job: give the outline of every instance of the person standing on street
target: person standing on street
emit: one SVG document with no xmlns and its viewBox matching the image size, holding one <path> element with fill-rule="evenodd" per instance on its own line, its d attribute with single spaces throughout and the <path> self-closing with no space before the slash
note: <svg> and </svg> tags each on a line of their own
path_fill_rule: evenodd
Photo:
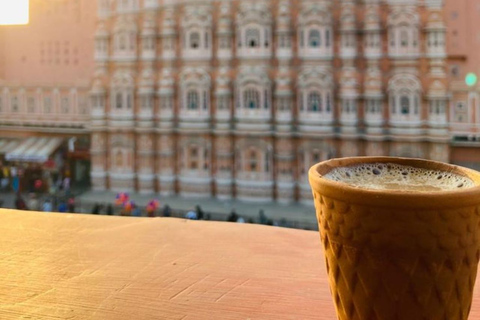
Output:
<svg viewBox="0 0 480 320">
<path fill-rule="evenodd" d="M 204 218 L 204 213 L 200 206 L 198 204 L 196 207 L 196 211 L 198 220 L 203 220 Z"/>
<path fill-rule="evenodd" d="M 39 209 L 39 203 L 35 193 L 30 193 L 29 198 L 30 196 L 28 203 L 29 210 L 36 211 L 40 210 Z"/>
<path fill-rule="evenodd" d="M 68 212 L 73 213 L 75 213 L 75 199 L 73 196 L 69 198 L 67 202 L 68 204 Z"/>
<path fill-rule="evenodd" d="M 170 217 L 171 215 L 171 207 L 170 209 L 169 205 L 165 205 L 162 212 L 163 217 Z"/>
<path fill-rule="evenodd" d="M 51 201 L 48 199 L 46 199 L 43 204 L 43 211 L 46 212 L 52 212 L 53 208 Z"/>
<path fill-rule="evenodd" d="M 140 217 L 142 216 L 141 209 L 137 206 L 135 206 L 133 210 L 133 211 L 132 215 L 136 217 Z"/>
</svg>

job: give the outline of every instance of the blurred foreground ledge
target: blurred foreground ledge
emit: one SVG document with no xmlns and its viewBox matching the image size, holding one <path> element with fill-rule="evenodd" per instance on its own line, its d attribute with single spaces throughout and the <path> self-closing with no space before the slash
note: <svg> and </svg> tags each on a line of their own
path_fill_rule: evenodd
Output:
<svg viewBox="0 0 480 320">
<path fill-rule="evenodd" d="M 314 319 L 331 320 L 336 318 L 329 290 L 318 232 L 245 224 L 188 220 L 169 218 L 141 218 L 79 214 L 65 214 L 0 210 L 1 221 L 0 228 L 0 319 L 181 319 L 186 320 L 201 319 Z M 470 319 L 480 319 L 480 288 L 477 284 Z"/>
<path fill-rule="evenodd" d="M 167 218 L 139 218 L 74 214 L 65 214 L 1 210 L 0 239 L 1 248 L 0 271 L 0 319 L 17 319 L 21 318 L 44 319 L 269 319 L 335 319 L 334 311 L 329 292 L 318 232 L 248 224 L 196 221 Z"/>
</svg>

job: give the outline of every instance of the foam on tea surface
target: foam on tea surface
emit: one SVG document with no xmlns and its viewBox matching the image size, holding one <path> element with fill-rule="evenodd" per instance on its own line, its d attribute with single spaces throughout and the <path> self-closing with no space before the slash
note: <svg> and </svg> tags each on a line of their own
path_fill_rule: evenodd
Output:
<svg viewBox="0 0 480 320">
<path fill-rule="evenodd" d="M 426 169 L 389 163 L 369 163 L 356 166 L 344 167 L 335 168 L 323 177 L 328 179 L 345 183 L 353 186 L 370 189 L 385 190 L 395 190 L 418 191 L 428 192 L 433 191 L 449 191 L 469 188 L 475 186 L 473 181 L 466 177 L 450 172 Z"/>
</svg>

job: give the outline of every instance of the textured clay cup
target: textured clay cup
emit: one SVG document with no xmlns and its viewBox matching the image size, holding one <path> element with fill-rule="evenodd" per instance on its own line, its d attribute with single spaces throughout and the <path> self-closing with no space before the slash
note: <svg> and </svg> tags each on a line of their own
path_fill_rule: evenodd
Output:
<svg viewBox="0 0 480 320">
<path fill-rule="evenodd" d="M 313 192 L 317 218 L 325 256 L 331 291 L 339 320 L 466 320 L 470 310 L 480 251 L 480 173 L 469 169 L 427 160 L 384 157 L 354 157 L 325 161 L 313 166 L 308 173 Z M 415 167 L 452 172 L 468 177 L 474 181 L 475 187 L 453 191 L 423 192 L 392 190 L 376 190 L 353 187 L 347 184 L 326 179 L 322 177 L 333 168 L 356 165 L 364 163 L 394 163 Z"/>
</svg>

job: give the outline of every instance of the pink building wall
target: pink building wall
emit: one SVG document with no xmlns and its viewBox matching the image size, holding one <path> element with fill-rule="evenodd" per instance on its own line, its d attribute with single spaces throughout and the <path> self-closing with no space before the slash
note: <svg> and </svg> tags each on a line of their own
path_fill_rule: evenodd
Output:
<svg viewBox="0 0 480 320">
<path fill-rule="evenodd" d="M 450 74 L 453 81 L 458 80 L 463 81 L 467 72 L 473 72 L 480 76 L 480 0 L 445 0 L 445 19 L 447 27 L 447 50 L 451 67 L 456 64 L 459 68 L 459 72 L 457 76 Z"/>
<path fill-rule="evenodd" d="M 30 0 L 30 24 L 22 26 L 2 26 L 0 34 L 2 46 L 0 57 L 0 77 L 10 84 L 43 86 L 87 84 L 92 76 L 94 68 L 93 55 L 93 38 L 95 29 L 96 13 L 96 0 Z"/>
</svg>

